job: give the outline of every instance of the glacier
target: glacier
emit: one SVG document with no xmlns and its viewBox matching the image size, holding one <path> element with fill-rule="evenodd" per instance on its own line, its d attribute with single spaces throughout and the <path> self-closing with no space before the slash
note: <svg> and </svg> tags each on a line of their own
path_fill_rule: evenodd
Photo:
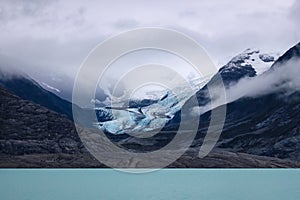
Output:
<svg viewBox="0 0 300 200">
<path fill-rule="evenodd" d="M 166 90 L 148 91 L 148 97 L 153 97 L 153 99 L 150 99 L 153 103 L 149 105 L 144 105 L 136 106 L 132 107 L 128 106 L 128 100 L 124 98 L 124 102 L 122 106 L 122 101 L 119 98 L 117 104 L 121 106 L 115 107 L 107 106 L 95 107 L 96 114 L 97 112 L 98 121 L 93 124 L 104 131 L 114 134 L 130 134 L 146 132 L 164 127 L 166 123 L 174 117 L 176 112 L 180 111 L 185 102 L 207 83 L 209 81 L 202 78 L 195 76 L 191 75 L 189 81 L 189 87 L 183 86 L 179 86 L 175 87 L 171 90 L 165 89 Z M 134 99 L 131 101 L 141 102 L 141 99 Z"/>
<path fill-rule="evenodd" d="M 96 106 L 95 109 L 99 121 L 94 123 L 101 130 L 114 134 L 123 134 L 140 133 L 162 128 L 164 127 L 166 123 L 173 119 L 176 113 L 180 111 L 185 102 L 193 96 L 198 91 L 209 82 L 211 77 L 200 77 L 192 73 L 187 76 L 189 86 L 183 86 L 179 84 L 171 90 L 166 89 L 162 90 L 156 89 L 145 91 L 131 99 L 126 98 L 106 99 L 103 106 Z M 272 53 L 267 54 L 255 49 L 247 49 L 235 57 L 224 66 L 218 72 L 221 76 L 225 85 L 227 88 L 232 85 L 243 77 L 251 77 L 260 75 L 267 71 L 278 57 L 278 54 Z M 208 111 L 204 106 L 199 109 L 201 113 Z M 92 101 L 97 105 L 97 100 Z M 112 101 L 115 106 L 107 106 L 112 104 Z"/>
</svg>

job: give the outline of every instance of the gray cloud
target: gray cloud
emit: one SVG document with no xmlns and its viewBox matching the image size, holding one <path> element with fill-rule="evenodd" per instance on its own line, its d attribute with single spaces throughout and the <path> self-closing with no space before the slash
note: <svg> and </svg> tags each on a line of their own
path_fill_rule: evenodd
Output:
<svg viewBox="0 0 300 200">
<path fill-rule="evenodd" d="M 176 0 L 172 1 L 151 1 L 129 0 L 125 2 L 120 0 L 106 1 L 95 1 L 85 2 L 68 0 L 64 1 L 32 1 L 2 0 L 0 4 L 0 54 L 11 58 L 11 62 L 22 63 L 20 67 L 30 75 L 39 78 L 39 74 L 60 73 L 74 78 L 78 68 L 93 47 L 105 39 L 122 31 L 137 27 L 154 26 L 172 28 L 189 35 L 205 48 L 219 67 L 237 54 L 249 47 L 258 48 L 268 52 L 283 52 L 300 40 L 299 19 L 299 1 L 291 0 L 282 1 L 276 0 L 271 2 L 266 0 L 262 1 L 256 0 L 250 1 L 226 0 L 222 1 L 194 0 L 188 2 Z"/>
<path fill-rule="evenodd" d="M 136 28 L 139 24 L 136 20 L 130 19 L 121 19 L 119 20 L 114 23 L 113 24 L 114 28 L 119 29 L 125 29 Z"/>
<path fill-rule="evenodd" d="M 257 97 L 268 94 L 276 92 L 280 92 L 284 95 L 290 94 L 300 90 L 300 81 L 299 77 L 300 69 L 300 59 L 295 59 L 279 66 L 277 66 L 275 70 L 267 72 L 259 76 L 254 77 L 250 78 L 249 77 L 242 79 L 227 89 L 226 90 L 226 102 L 229 103 L 241 98 L 246 97 Z M 214 108 L 220 106 L 218 96 L 218 92 L 214 94 L 210 94 L 212 99 L 214 99 L 211 105 L 206 105 L 201 107 L 201 111 L 205 112 Z"/>
<path fill-rule="evenodd" d="M 252 79 L 243 79 L 238 83 L 232 87 L 228 91 L 228 98 L 230 102 L 245 96 L 251 97 L 255 97 L 274 92 L 279 91 L 288 93 L 298 91 L 300 90 L 300 81 L 299 77 L 300 67 L 300 59 L 296 60 L 293 60 L 279 67 L 275 70 Z"/>
<path fill-rule="evenodd" d="M 291 8 L 290 14 L 289 15 L 291 19 L 292 21 L 293 19 L 293 21 L 297 27 L 300 27 L 300 1 L 295 1 L 295 2 Z M 299 36 L 299 32 L 298 35 L 296 36 Z"/>
</svg>

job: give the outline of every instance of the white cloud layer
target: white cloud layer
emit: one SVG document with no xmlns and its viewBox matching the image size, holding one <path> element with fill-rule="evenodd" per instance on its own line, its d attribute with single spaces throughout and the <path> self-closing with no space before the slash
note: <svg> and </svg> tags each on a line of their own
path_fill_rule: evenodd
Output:
<svg viewBox="0 0 300 200">
<path fill-rule="evenodd" d="M 74 77 L 78 68 L 93 47 L 108 37 L 133 28 L 149 26 L 171 28 L 182 32 L 192 37 L 205 48 L 219 67 L 237 54 L 249 47 L 259 48 L 265 51 L 282 53 L 299 41 L 300 37 L 300 2 L 293 0 L 254 0 L 250 1 L 230 0 L 194 0 L 188 1 L 172 0 L 160 1 L 156 0 L 150 1 L 143 0 L 81 1 L 62 0 L 52 1 L 1 0 L 0 5 L 0 54 L 10 58 L 11 62 L 22 63 L 22 65 L 14 64 L 36 78 L 43 73 L 55 72 L 65 74 L 70 77 Z"/>
<path fill-rule="evenodd" d="M 243 78 L 235 84 L 230 87 L 226 90 L 226 103 L 230 103 L 234 101 L 244 97 L 248 97 L 253 98 L 272 93 L 277 92 L 282 93 L 282 97 L 295 93 L 300 91 L 300 81 L 299 77 L 300 69 L 300 59 L 293 59 L 286 63 L 282 64 L 271 71 L 268 71 L 260 76 Z M 202 113 L 206 112 L 221 105 L 218 95 L 218 92 L 214 94 L 209 94 L 213 100 L 210 105 L 206 105 L 200 108 Z"/>
</svg>

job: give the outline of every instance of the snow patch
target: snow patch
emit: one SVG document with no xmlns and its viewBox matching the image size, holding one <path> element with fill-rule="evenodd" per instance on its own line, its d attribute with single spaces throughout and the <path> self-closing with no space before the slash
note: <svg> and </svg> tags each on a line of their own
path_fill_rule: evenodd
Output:
<svg viewBox="0 0 300 200">
<path fill-rule="evenodd" d="M 243 52 L 243 53 L 236 57 L 236 59 L 240 59 L 241 63 L 241 66 L 245 66 L 250 65 L 253 67 L 256 72 L 256 75 L 259 75 L 263 73 L 268 70 L 279 56 L 278 54 L 272 53 L 262 53 L 258 50 L 254 50 L 248 49 L 247 50 Z"/>
<path fill-rule="evenodd" d="M 38 82 L 46 89 L 54 90 L 56 92 L 60 93 L 60 90 L 47 84 L 44 82 Z"/>
</svg>

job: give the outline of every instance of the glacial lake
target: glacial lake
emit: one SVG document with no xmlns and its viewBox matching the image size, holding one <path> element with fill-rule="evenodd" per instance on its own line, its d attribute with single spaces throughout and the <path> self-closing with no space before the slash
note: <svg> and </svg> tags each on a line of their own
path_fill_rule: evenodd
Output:
<svg viewBox="0 0 300 200">
<path fill-rule="evenodd" d="M 0 199 L 7 200 L 123 200 L 177 200 L 193 199 L 200 200 L 300 200 L 300 169 L 192 169 L 167 169 L 146 173 L 135 174 L 122 172 L 110 169 L 0 169 Z"/>
</svg>

